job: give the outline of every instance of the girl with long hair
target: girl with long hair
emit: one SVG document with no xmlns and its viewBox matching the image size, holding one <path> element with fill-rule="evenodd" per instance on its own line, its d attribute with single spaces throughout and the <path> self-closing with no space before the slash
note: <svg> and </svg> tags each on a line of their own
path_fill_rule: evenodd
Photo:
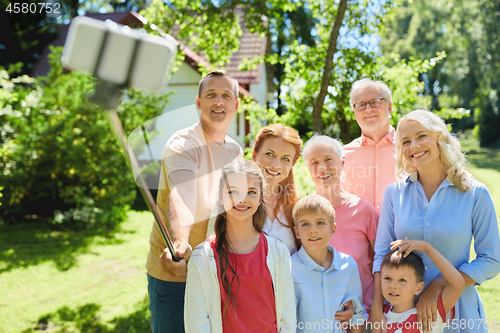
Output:
<svg viewBox="0 0 500 333">
<path fill-rule="evenodd" d="M 256 136 L 252 154 L 252 160 L 258 164 L 266 180 L 266 193 L 264 199 L 266 206 L 265 210 L 266 214 L 266 218 L 263 230 L 268 235 L 276 238 L 283 242 L 288 248 L 291 255 L 297 251 L 297 241 L 293 232 L 293 224 L 292 213 L 293 207 L 299 199 L 297 189 L 294 182 L 292 167 L 294 166 L 301 153 L 301 149 L 302 141 L 297 131 L 290 127 L 279 124 L 272 124 L 261 129 Z"/>
<path fill-rule="evenodd" d="M 465 170 L 466 160 L 460 149 L 460 143 L 448 130 L 444 121 L 431 112 L 418 110 L 409 113 L 400 119 L 396 133 L 396 176 L 406 176 L 405 180 L 390 185 L 385 192 L 375 244 L 374 274 L 375 286 L 372 309 L 372 322 L 385 322 L 382 310 L 383 301 L 380 284 L 381 280 L 380 267 L 384 255 L 390 251 L 391 242 L 404 238 L 426 241 L 439 251 L 462 275 L 466 283 L 456 307 L 455 317 L 444 332 L 487 332 L 486 325 L 478 324 L 485 320 L 484 310 L 476 286 L 496 276 L 500 271 L 500 239 L 495 209 L 490 195 L 485 185 L 475 180 L 470 173 Z M 437 320 L 437 299 L 447 283 L 432 260 L 425 253 L 416 253 L 422 257 L 425 268 L 424 281 L 426 288 L 420 296 L 416 306 L 419 320 L 422 324 L 423 331 L 431 332 L 430 325 Z M 474 239 L 475 258 L 470 260 L 470 250 L 472 239 Z M 380 325 L 374 325 L 374 333 Z"/>
<path fill-rule="evenodd" d="M 289 252 L 285 245 L 276 239 L 265 235 L 262 231 L 266 216 L 264 202 L 265 182 L 261 170 L 254 162 L 243 160 L 227 165 L 223 170 L 219 183 L 218 208 L 220 213 L 216 219 L 214 228 L 215 233 L 193 251 L 188 266 L 184 316 L 186 332 L 295 332 L 295 299 Z"/>
</svg>

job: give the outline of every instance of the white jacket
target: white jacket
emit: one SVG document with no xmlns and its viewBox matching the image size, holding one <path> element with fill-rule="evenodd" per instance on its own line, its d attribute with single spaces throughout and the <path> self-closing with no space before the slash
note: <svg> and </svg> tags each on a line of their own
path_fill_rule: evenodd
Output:
<svg viewBox="0 0 500 333">
<path fill-rule="evenodd" d="M 189 260 L 185 299 L 184 318 L 186 333 L 202 332 L 222 333 L 221 297 L 216 264 L 213 251 L 209 243 L 205 241 L 195 248 Z M 283 243 L 274 238 L 266 236 L 268 244 L 268 254 L 266 262 L 272 277 L 276 307 L 277 327 L 279 333 L 296 332 L 296 314 L 294 289 L 289 250 Z"/>
</svg>

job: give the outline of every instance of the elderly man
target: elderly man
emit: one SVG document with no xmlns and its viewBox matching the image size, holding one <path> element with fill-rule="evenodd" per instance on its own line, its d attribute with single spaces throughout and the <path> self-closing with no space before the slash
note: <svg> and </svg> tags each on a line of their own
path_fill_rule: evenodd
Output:
<svg viewBox="0 0 500 333">
<path fill-rule="evenodd" d="M 148 275 L 149 308 L 151 312 L 151 324 L 153 332 L 167 332 L 180 333 L 184 332 L 184 298 L 187 273 L 187 261 L 193 248 L 205 240 L 210 213 L 215 201 L 221 169 L 236 158 L 242 158 L 242 149 L 234 140 L 226 136 L 231 120 L 239 106 L 237 82 L 225 71 L 212 71 L 199 82 L 199 92 L 196 102 L 201 117 L 198 123 L 174 133 L 167 142 L 162 157 L 160 181 L 157 199 L 157 206 L 172 236 L 175 250 L 181 259 L 178 263 L 173 261 L 157 225 L 153 226 L 150 239 L 150 250 L 146 267 Z"/>
<path fill-rule="evenodd" d="M 344 178 L 343 186 L 348 192 L 353 193 L 368 201 L 380 212 L 385 189 L 390 184 L 396 181 L 394 170 L 396 162 L 395 157 L 394 135 L 395 131 L 389 122 L 389 115 L 392 111 L 391 92 L 385 83 L 368 79 L 362 79 L 352 84 L 350 103 L 353 109 L 356 120 L 361 129 L 362 135 L 343 147 L 345 157 Z"/>
</svg>

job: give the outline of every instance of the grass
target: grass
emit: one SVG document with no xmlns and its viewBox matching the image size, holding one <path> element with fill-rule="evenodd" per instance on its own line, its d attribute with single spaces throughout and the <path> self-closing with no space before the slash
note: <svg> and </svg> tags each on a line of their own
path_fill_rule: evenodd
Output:
<svg viewBox="0 0 500 333">
<path fill-rule="evenodd" d="M 476 141 L 472 140 L 462 139 L 461 141 L 464 150 L 467 154 L 470 164 L 469 170 L 477 180 L 485 184 L 488 188 L 495 206 L 498 221 L 500 221 L 500 149 L 497 147 L 488 149 L 479 147 Z M 492 321 L 500 322 L 500 275 L 493 279 L 485 282 L 478 289 L 485 308 L 486 318 Z M 490 332 L 500 332 L 500 324 L 496 325 L 497 330 L 490 329 Z"/>
<path fill-rule="evenodd" d="M 150 212 L 131 212 L 119 231 L 111 235 L 104 237 L 89 231 L 81 232 L 59 232 L 10 229 L 0 232 L 0 332 L 32 332 L 36 331 L 55 332 L 146 332 L 150 330 L 147 302 L 147 286 L 145 262 L 149 247 L 148 239 L 153 221 Z"/>
<path fill-rule="evenodd" d="M 29 228 L 7 228 L 0 231 L 0 332 L 93 332 L 150 332 L 145 263 L 149 247 L 149 235 L 153 221 L 151 213 L 132 211 L 118 232 L 108 234 L 98 231 L 84 231 L 80 232 L 40 230 Z M 465 140 L 464 145 L 470 160 L 470 170 L 478 180 L 486 184 L 491 192 L 498 216 L 500 212 L 500 149 L 485 149 Z M 500 319 L 500 276 L 478 287 L 484 304 L 487 320 Z M 294 174 L 297 184 L 310 184 L 299 188 L 300 197 L 315 190 L 303 163 L 300 159 L 294 169 Z M 490 332 L 500 332 L 496 330 L 490 328 Z"/>
</svg>

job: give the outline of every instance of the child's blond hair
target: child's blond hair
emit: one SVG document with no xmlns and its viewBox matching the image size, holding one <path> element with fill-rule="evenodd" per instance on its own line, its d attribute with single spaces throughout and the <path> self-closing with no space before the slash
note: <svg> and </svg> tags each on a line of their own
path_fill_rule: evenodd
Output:
<svg viewBox="0 0 500 333">
<path fill-rule="evenodd" d="M 325 198 L 319 195 L 313 194 L 306 196 L 298 201 L 294 206 L 292 214 L 295 226 L 297 226 L 298 217 L 305 214 L 312 213 L 316 213 L 319 211 L 325 214 L 329 223 L 330 223 L 333 228 L 335 221 L 335 211 L 330 202 Z"/>
</svg>

